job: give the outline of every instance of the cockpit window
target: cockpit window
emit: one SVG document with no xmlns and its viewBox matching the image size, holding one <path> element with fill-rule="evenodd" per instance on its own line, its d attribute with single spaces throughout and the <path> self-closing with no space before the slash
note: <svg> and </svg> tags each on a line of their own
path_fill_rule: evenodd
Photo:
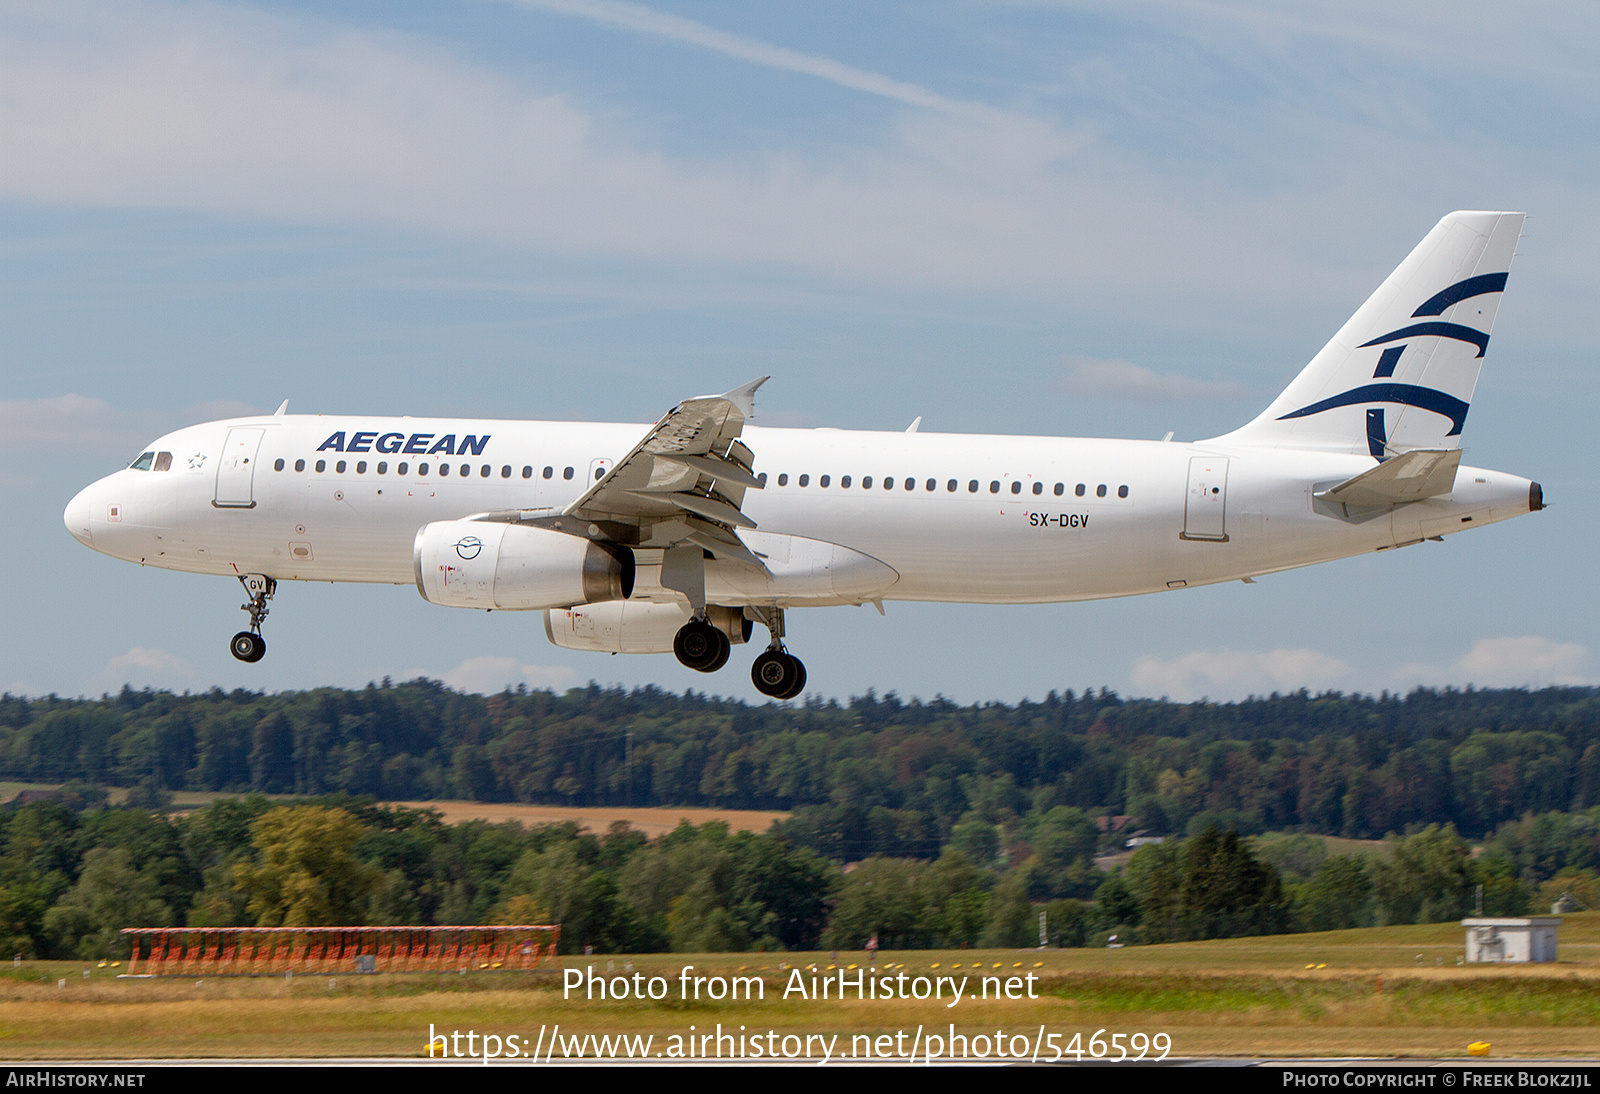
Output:
<svg viewBox="0 0 1600 1094">
<path fill-rule="evenodd" d="M 170 470 L 172 461 L 172 453 L 167 451 L 162 451 L 157 453 L 153 466 L 153 470 L 158 472 Z"/>
<path fill-rule="evenodd" d="M 142 471 L 149 471 L 155 456 L 155 452 L 146 452 L 142 454 L 130 465 L 131 469 Z"/>
</svg>

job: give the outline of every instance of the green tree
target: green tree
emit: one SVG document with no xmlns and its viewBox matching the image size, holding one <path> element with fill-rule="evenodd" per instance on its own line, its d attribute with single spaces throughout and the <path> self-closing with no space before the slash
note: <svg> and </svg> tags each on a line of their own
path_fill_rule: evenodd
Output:
<svg viewBox="0 0 1600 1094">
<path fill-rule="evenodd" d="M 1296 918 L 1301 930 L 1326 931 L 1371 926 L 1375 916 L 1375 897 L 1372 873 L 1367 856 L 1335 856 L 1324 860 L 1310 879 L 1296 891 Z"/>
<path fill-rule="evenodd" d="M 1395 924 L 1443 922 L 1463 917 L 1470 910 L 1473 881 L 1470 865 L 1470 850 L 1453 825 L 1431 825 L 1421 832 L 1392 842 L 1392 859 L 1376 868 L 1375 885 L 1381 924 Z"/>
<path fill-rule="evenodd" d="M 57 939 L 58 951 L 82 959 L 127 955 L 128 947 L 120 934 L 121 928 L 172 925 L 172 909 L 158 898 L 156 882 L 133 868 L 131 852 L 123 848 L 95 847 L 86 853 L 78 881 L 61 902 L 45 914 L 45 930 Z"/>
<path fill-rule="evenodd" d="M 238 887 L 246 897 L 248 911 L 261 926 L 299 926 L 357 924 L 365 920 L 369 897 L 378 881 L 379 871 L 363 862 L 354 851 L 363 834 L 363 825 L 345 810 L 310 806 L 274 807 L 250 826 L 257 861 L 234 866 Z"/>
</svg>

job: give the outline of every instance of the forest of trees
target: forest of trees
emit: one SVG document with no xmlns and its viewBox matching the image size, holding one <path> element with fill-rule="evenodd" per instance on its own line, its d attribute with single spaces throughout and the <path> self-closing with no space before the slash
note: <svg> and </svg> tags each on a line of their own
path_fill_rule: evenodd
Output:
<svg viewBox="0 0 1600 1094">
<path fill-rule="evenodd" d="M 1105 691 L 1051 693 L 1043 702 L 970 706 L 882 697 L 757 707 L 698 694 L 597 688 L 468 696 L 426 680 L 284 694 L 132 692 L 90 700 L 0 698 L 0 779 L 70 784 L 53 799 L 0 810 L 0 946 L 25 954 L 87 957 L 108 952 L 118 927 L 150 924 L 563 922 L 563 946 L 619 951 L 857 947 L 875 933 L 883 946 L 1037 945 L 1041 910 L 1055 945 L 1092 945 L 1111 932 L 1147 941 L 1458 918 L 1481 900 L 1485 913 L 1519 914 L 1566 890 L 1587 904 L 1600 897 L 1600 691 L 1416 691 L 1402 697 L 1291 694 L 1225 704 L 1125 700 Z M 595 837 L 570 826 L 444 825 L 435 813 L 380 806 L 374 800 L 426 798 L 602 805 L 664 805 L 788 809 L 792 819 L 762 835 L 686 826 L 653 842 L 628 829 Z M 1135 830 L 1170 837 L 1107 873 L 1095 861 Z M 184 813 L 163 808 L 175 789 L 234 792 L 240 797 Z M 1320 834 L 1388 840 L 1381 853 L 1329 855 Z M 105 808 L 107 786 L 131 789 L 125 808 Z"/>
</svg>

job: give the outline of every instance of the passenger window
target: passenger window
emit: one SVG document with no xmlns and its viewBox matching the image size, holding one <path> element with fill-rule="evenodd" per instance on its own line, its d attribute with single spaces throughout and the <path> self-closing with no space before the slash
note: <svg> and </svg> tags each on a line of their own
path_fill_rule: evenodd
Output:
<svg viewBox="0 0 1600 1094">
<path fill-rule="evenodd" d="M 324 473 L 326 469 L 326 461 L 320 459 L 316 461 L 315 468 L 315 472 L 320 473 Z"/>
<path fill-rule="evenodd" d="M 439 474 L 442 476 L 449 476 L 450 470 L 448 463 L 441 463 L 439 466 Z M 424 464 L 423 473 L 426 473 Z"/>
<path fill-rule="evenodd" d="M 1096 496 L 1102 498 L 1106 496 L 1107 492 L 1107 488 L 1105 484 L 1101 484 L 1097 487 Z"/>
<path fill-rule="evenodd" d="M 425 462 L 419 464 L 417 468 L 418 474 L 424 476 L 428 474 L 430 465 Z"/>
<path fill-rule="evenodd" d="M 847 475 L 841 477 L 840 482 L 841 488 L 849 488 L 851 484 L 851 476 Z"/>
<path fill-rule="evenodd" d="M 997 480 L 992 480 L 990 484 L 989 491 L 992 494 L 996 494 L 999 492 L 1000 484 Z"/>
<path fill-rule="evenodd" d="M 798 485 L 805 488 L 809 483 L 809 474 L 801 474 L 798 479 Z"/>
<path fill-rule="evenodd" d="M 503 479 L 509 479 L 512 474 L 512 469 L 510 465 L 503 465 L 500 474 Z"/>
<path fill-rule="evenodd" d="M 1121 485 L 1118 489 L 1118 498 L 1127 498 L 1129 493 L 1129 489 L 1127 485 Z"/>
<path fill-rule="evenodd" d="M 147 452 L 142 454 L 130 465 L 131 469 L 142 471 L 147 471 L 151 468 L 155 453 L 153 452 Z"/>
<path fill-rule="evenodd" d="M 365 474 L 367 469 L 367 463 L 364 461 L 359 461 L 356 465 L 356 474 Z"/>
<path fill-rule="evenodd" d="M 487 478 L 491 476 L 491 469 L 489 465 L 482 465 L 480 472 L 480 477 Z M 510 469 L 507 467 L 503 469 L 502 477 L 508 477 Z"/>
<path fill-rule="evenodd" d="M 1054 485 L 1054 496 L 1062 496 L 1064 492 L 1064 484 L 1059 482 Z"/>
<path fill-rule="evenodd" d="M 1075 486 L 1075 495 L 1082 498 L 1085 494 L 1086 490 L 1085 484 L 1080 483 Z"/>
<path fill-rule="evenodd" d="M 758 481 L 764 488 L 767 483 L 768 479 L 767 473 L 763 472 L 756 477 Z"/>
<path fill-rule="evenodd" d="M 937 484 L 935 479 L 931 478 L 927 480 L 925 485 L 928 492 L 935 492 Z"/>
<path fill-rule="evenodd" d="M 904 480 L 904 489 L 908 491 L 915 491 L 915 480 L 909 477 Z"/>
<path fill-rule="evenodd" d="M 280 472 L 284 470 L 285 462 L 282 458 L 275 460 L 274 466 L 274 470 Z"/>
<path fill-rule="evenodd" d="M 979 484 L 977 480 L 970 480 L 968 486 L 969 493 L 976 493 L 979 488 Z"/>
<path fill-rule="evenodd" d="M 820 476 L 818 481 L 819 487 L 824 488 L 828 487 L 830 483 L 830 475 L 825 474 Z"/>
<path fill-rule="evenodd" d="M 786 486 L 788 482 L 788 477 L 787 473 L 780 473 L 777 480 L 779 486 Z"/>
<path fill-rule="evenodd" d="M 572 480 L 574 473 L 574 468 L 568 465 L 563 472 L 563 480 Z"/>
<path fill-rule="evenodd" d="M 890 490 L 894 489 L 895 481 L 892 477 L 885 477 L 883 484 L 883 488 L 886 490 Z"/>
<path fill-rule="evenodd" d="M 1011 492 L 1015 495 L 1021 494 L 1022 482 L 1014 480 L 1011 484 Z"/>
<path fill-rule="evenodd" d="M 397 466 L 396 470 L 398 475 L 404 475 L 408 473 L 408 462 L 400 462 Z"/>
<path fill-rule="evenodd" d="M 153 467 L 153 471 L 167 471 L 170 469 L 172 460 L 172 453 L 164 451 L 157 453 Z"/>
<path fill-rule="evenodd" d="M 862 480 L 862 489 L 870 489 L 872 486 L 874 481 L 872 476 L 864 476 Z"/>
<path fill-rule="evenodd" d="M 522 478 L 527 479 L 531 478 L 533 473 L 533 469 L 531 466 L 525 465 L 522 471 Z"/>
<path fill-rule="evenodd" d="M 376 472 L 380 475 L 386 474 L 387 470 L 387 463 L 381 461 L 376 466 Z"/>
<path fill-rule="evenodd" d="M 471 466 L 467 464 L 463 464 L 458 466 L 458 474 L 464 478 L 470 477 L 471 471 Z"/>
<path fill-rule="evenodd" d="M 957 480 L 952 479 L 947 481 L 947 492 L 954 492 L 958 489 L 958 484 Z"/>
<path fill-rule="evenodd" d="M 553 467 L 545 466 L 542 477 L 547 480 L 551 479 L 553 475 Z"/>
<path fill-rule="evenodd" d="M 606 472 L 605 467 L 596 468 L 594 478 L 597 481 L 603 478 Z"/>
<path fill-rule="evenodd" d="M 346 471 L 347 462 L 342 460 L 337 462 L 335 469 L 337 473 L 342 474 Z"/>
<path fill-rule="evenodd" d="M 1043 482 L 1034 482 L 1032 489 L 1033 494 L 1040 495 L 1043 493 Z"/>
<path fill-rule="evenodd" d="M 306 464 L 304 459 L 298 459 L 295 461 L 294 470 L 297 472 L 302 472 L 305 470 Z"/>
</svg>

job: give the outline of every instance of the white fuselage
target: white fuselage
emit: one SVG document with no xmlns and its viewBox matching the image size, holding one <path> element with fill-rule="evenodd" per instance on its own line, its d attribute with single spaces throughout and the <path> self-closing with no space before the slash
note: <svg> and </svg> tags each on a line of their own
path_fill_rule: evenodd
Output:
<svg viewBox="0 0 1600 1094">
<path fill-rule="evenodd" d="M 835 589 L 754 587 L 708 573 L 707 598 L 717 603 L 799 605 L 892 599 L 976 603 L 1043 603 L 1113 597 L 1226 581 L 1397 546 L 1530 512 L 1530 480 L 1462 466 L 1449 495 L 1356 516 L 1334 513 L 1312 493 L 1377 466 L 1370 456 L 1228 444 L 746 427 L 743 434 L 766 488 L 747 492 L 742 508 L 769 546 L 788 536 L 846 547 L 893 570 L 887 578 Z M 222 575 L 261 574 L 280 580 L 410 583 L 416 580 L 413 545 L 422 526 L 494 510 L 563 509 L 648 432 L 649 425 L 280 415 L 203 424 L 168 434 L 150 447 L 171 456 L 167 470 L 121 470 L 83 489 L 65 511 L 68 530 L 99 552 L 161 568 Z M 671 599 L 659 584 L 659 556 L 640 550 L 638 597 Z"/>
</svg>

